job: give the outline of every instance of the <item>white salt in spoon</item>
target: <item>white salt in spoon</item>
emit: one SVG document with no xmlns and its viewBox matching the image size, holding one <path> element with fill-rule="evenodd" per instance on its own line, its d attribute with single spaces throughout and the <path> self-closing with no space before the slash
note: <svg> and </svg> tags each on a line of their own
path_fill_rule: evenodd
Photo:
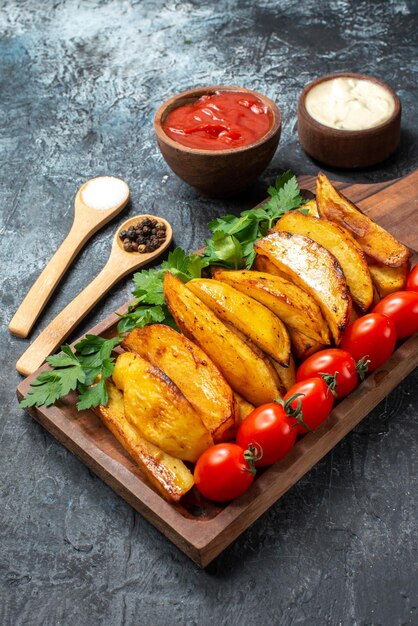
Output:
<svg viewBox="0 0 418 626">
<path fill-rule="evenodd" d="M 40 334 L 20 358 L 16 365 L 16 370 L 25 375 L 29 375 L 41 366 L 47 356 L 55 352 L 80 321 L 107 292 L 115 283 L 128 274 L 151 262 L 167 249 L 172 239 L 172 229 L 169 223 L 163 218 L 145 214 L 130 218 L 121 225 L 115 233 L 109 258 L 102 270 L 86 288 L 59 313 L 56 317 Z M 166 238 L 156 250 L 148 253 L 130 252 L 126 251 L 120 238 L 120 233 L 144 218 L 156 219 L 166 226 Z"/>
<path fill-rule="evenodd" d="M 74 220 L 71 228 L 67 236 L 27 294 L 8 326 L 9 330 L 12 334 L 22 338 L 27 337 L 33 325 L 42 311 L 62 277 L 75 257 L 84 245 L 91 237 L 95 233 L 121 211 L 127 204 L 130 193 L 128 185 L 121 179 L 108 176 L 104 176 L 88 180 L 78 191 L 74 203 Z"/>
</svg>

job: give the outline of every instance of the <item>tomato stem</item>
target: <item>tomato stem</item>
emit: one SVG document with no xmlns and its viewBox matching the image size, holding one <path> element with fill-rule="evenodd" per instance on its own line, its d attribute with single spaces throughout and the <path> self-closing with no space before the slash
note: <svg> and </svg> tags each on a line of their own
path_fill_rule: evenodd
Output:
<svg viewBox="0 0 418 626">
<path fill-rule="evenodd" d="M 292 395 L 285 401 L 281 398 L 276 398 L 275 402 L 279 403 L 283 408 L 287 416 L 295 419 L 296 421 L 293 425 L 294 428 L 297 424 L 301 424 L 307 431 L 312 432 L 314 431 L 305 423 L 303 419 L 302 402 L 300 399 L 301 395 L 303 398 L 305 394 L 297 393 Z M 291 404 L 297 401 L 297 406 L 292 408 Z"/>
<path fill-rule="evenodd" d="M 260 444 L 254 441 L 254 444 L 250 443 L 247 450 L 244 451 L 244 459 L 248 464 L 250 468 L 245 468 L 246 471 L 255 476 L 256 472 L 255 463 L 261 460 L 263 456 L 263 450 Z"/>
<path fill-rule="evenodd" d="M 357 372 L 360 379 L 362 381 L 364 380 L 367 373 L 370 360 L 368 357 L 370 355 L 366 355 L 363 357 L 357 362 L 356 367 Z"/>
<path fill-rule="evenodd" d="M 337 370 L 334 375 L 324 372 L 319 372 L 319 374 L 322 378 L 326 384 L 328 388 L 328 391 L 331 391 L 335 399 L 338 395 L 336 391 L 338 384 L 337 380 L 337 376 L 339 373 Z"/>
</svg>

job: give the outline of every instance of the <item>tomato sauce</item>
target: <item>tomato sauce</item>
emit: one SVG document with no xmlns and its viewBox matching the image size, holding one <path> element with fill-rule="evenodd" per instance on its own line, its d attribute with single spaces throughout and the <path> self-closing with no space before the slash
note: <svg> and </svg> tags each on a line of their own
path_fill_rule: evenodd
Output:
<svg viewBox="0 0 418 626">
<path fill-rule="evenodd" d="M 171 139 L 187 147 L 208 150 L 224 150 L 251 145 L 268 133 L 272 126 L 273 118 L 271 110 L 259 99 L 245 92 L 222 91 L 200 97 L 197 101 L 190 105 L 181 106 L 171 111 L 162 125 L 165 132 Z"/>
</svg>

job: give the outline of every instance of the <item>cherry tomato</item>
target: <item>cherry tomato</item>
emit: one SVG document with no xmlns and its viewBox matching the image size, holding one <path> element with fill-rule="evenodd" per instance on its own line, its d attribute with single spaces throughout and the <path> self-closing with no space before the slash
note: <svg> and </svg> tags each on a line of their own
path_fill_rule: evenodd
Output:
<svg viewBox="0 0 418 626">
<path fill-rule="evenodd" d="M 296 412 L 295 419 L 298 417 L 297 410 L 299 405 L 302 413 L 303 423 L 297 422 L 297 434 L 305 434 L 309 430 L 302 424 L 306 424 L 311 431 L 317 428 L 328 416 L 332 409 L 334 402 L 334 397 L 328 386 L 322 378 L 313 377 L 294 384 L 283 398 L 284 402 L 290 404 L 290 407 Z M 299 397 L 292 400 L 297 395 Z"/>
<path fill-rule="evenodd" d="M 251 466 L 244 458 L 244 451 L 240 446 L 233 443 L 220 443 L 209 448 L 200 456 L 195 466 L 194 475 L 195 484 L 202 495 L 211 500 L 221 502 L 231 500 L 240 496 L 250 487 L 254 480 L 255 471 Z"/>
<path fill-rule="evenodd" d="M 295 443 L 297 434 L 297 430 L 294 426 L 294 420 L 289 419 L 283 406 L 279 403 L 275 402 L 260 406 L 249 414 L 239 427 L 236 438 L 237 444 L 246 449 L 251 444 L 256 448 L 261 447 L 263 455 L 261 460 L 255 463 L 255 467 L 270 465 L 283 458 L 291 449 Z"/>
<path fill-rule="evenodd" d="M 411 269 L 407 281 L 406 289 L 409 291 L 418 292 L 418 264 Z"/>
<path fill-rule="evenodd" d="M 378 313 L 371 313 L 361 317 L 348 326 L 343 336 L 341 344 L 341 348 L 351 353 L 355 360 L 357 361 L 365 357 L 369 360 L 368 367 L 369 372 L 373 371 L 385 363 L 392 353 L 394 349 L 396 341 L 396 329 L 394 324 L 391 319 Z"/>
<path fill-rule="evenodd" d="M 359 381 L 359 373 L 362 379 L 365 373 L 363 363 L 357 365 L 353 357 L 349 352 L 339 349 L 327 349 L 318 352 L 307 358 L 300 366 L 296 375 L 296 381 L 299 382 L 312 377 L 322 377 L 331 391 L 335 393 L 338 398 L 343 398 L 355 389 Z"/>
<path fill-rule="evenodd" d="M 409 337 L 418 331 L 418 293 L 411 291 L 397 291 L 385 297 L 373 308 L 373 312 L 381 314 L 390 318 L 395 325 L 398 339 Z"/>
</svg>

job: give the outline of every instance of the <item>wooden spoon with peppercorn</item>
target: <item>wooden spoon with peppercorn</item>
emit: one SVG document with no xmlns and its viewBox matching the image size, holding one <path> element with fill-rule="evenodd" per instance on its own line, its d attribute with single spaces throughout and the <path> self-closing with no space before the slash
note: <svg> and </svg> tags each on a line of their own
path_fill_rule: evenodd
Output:
<svg viewBox="0 0 418 626">
<path fill-rule="evenodd" d="M 106 293 L 116 283 L 125 276 L 154 260 L 167 249 L 172 239 L 172 229 L 169 223 L 162 218 L 144 214 L 129 219 L 123 223 L 114 236 L 110 255 L 106 264 L 99 274 L 70 304 L 66 306 L 42 332 L 22 355 L 16 364 L 16 370 L 25 375 L 29 375 L 41 366 L 47 356 L 53 353 L 60 346 L 81 320 Z"/>
</svg>

